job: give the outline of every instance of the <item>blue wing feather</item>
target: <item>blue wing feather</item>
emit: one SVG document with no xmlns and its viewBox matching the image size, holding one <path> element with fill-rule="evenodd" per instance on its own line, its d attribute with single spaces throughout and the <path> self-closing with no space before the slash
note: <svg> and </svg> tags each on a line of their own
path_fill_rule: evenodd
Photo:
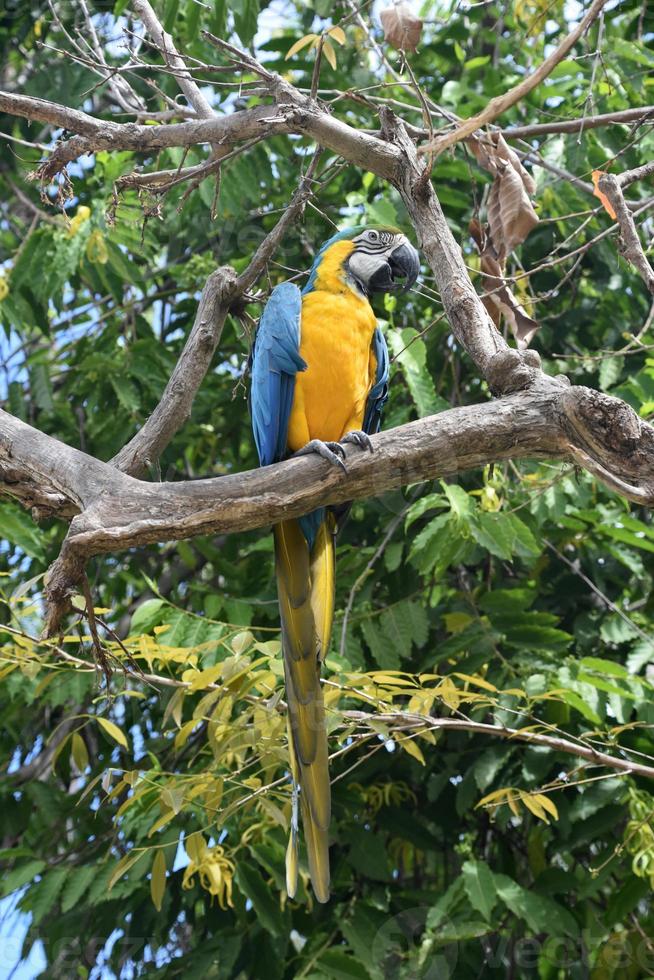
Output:
<svg viewBox="0 0 654 980">
<path fill-rule="evenodd" d="M 375 381 L 369 393 L 364 414 L 363 429 L 367 434 L 374 434 L 378 432 L 381 426 L 381 415 L 388 396 L 389 372 L 390 368 L 388 350 L 386 342 L 381 329 L 377 327 L 373 336 L 372 350 L 376 360 L 376 374 Z"/>
<path fill-rule="evenodd" d="M 264 309 L 257 332 L 251 360 L 251 387 L 250 400 L 253 432 L 261 466 L 280 460 L 286 454 L 288 426 L 294 393 L 296 372 L 306 370 L 307 365 L 299 354 L 301 323 L 301 292 L 294 283 L 282 283 L 273 290 Z"/>
</svg>

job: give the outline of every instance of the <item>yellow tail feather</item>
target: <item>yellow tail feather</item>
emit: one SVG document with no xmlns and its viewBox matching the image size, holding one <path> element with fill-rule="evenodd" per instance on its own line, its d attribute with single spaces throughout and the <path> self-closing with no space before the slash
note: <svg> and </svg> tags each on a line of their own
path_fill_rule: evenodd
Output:
<svg viewBox="0 0 654 980">
<path fill-rule="evenodd" d="M 317 533 L 311 552 L 298 522 L 294 520 L 282 522 L 274 528 L 277 585 L 279 599 L 288 708 L 291 766 L 294 782 L 299 784 L 302 818 L 312 887 L 319 902 L 326 902 L 329 897 L 328 833 L 331 811 L 327 740 L 323 697 L 320 682 L 320 667 L 329 645 L 334 609 L 334 525 L 332 516 L 327 514 Z M 294 895 L 297 872 L 297 833 L 293 826 L 287 854 L 287 880 L 289 895 Z"/>
</svg>

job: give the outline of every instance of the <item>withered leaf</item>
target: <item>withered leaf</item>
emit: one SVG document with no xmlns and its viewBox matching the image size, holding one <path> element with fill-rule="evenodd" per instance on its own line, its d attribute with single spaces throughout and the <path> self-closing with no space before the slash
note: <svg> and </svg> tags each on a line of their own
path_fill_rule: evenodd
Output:
<svg viewBox="0 0 654 980">
<path fill-rule="evenodd" d="M 506 320 L 515 338 L 519 350 L 527 349 L 531 340 L 539 328 L 539 323 L 530 317 L 508 287 L 504 287 L 487 299 L 493 303 L 497 310 Z"/>
<path fill-rule="evenodd" d="M 494 175 L 498 172 L 498 161 L 504 161 L 509 163 L 520 177 L 528 194 L 533 195 L 536 189 L 535 181 L 529 172 L 525 169 L 516 152 L 508 145 L 500 132 L 495 131 L 490 134 L 479 137 L 474 136 L 469 138 L 467 144 L 472 151 L 480 165 Z"/>
<path fill-rule="evenodd" d="M 491 241 L 499 261 L 503 262 L 507 255 L 517 246 L 522 243 L 539 219 L 532 205 L 522 179 L 510 162 L 498 159 L 496 176 L 492 186 L 488 201 L 487 210 Z"/>
<path fill-rule="evenodd" d="M 415 52 L 421 37 L 423 22 L 420 18 L 416 17 L 407 3 L 398 3 L 381 11 L 380 17 L 384 32 L 384 38 L 394 48 L 401 51 Z"/>
</svg>

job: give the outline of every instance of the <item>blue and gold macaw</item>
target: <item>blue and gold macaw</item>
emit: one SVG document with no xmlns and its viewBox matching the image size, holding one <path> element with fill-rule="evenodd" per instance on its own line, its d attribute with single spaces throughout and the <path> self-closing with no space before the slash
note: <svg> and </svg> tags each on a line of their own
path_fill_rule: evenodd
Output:
<svg viewBox="0 0 654 980">
<path fill-rule="evenodd" d="M 369 301 L 370 294 L 411 288 L 419 272 L 419 253 L 397 229 L 355 227 L 336 234 L 318 251 L 304 290 L 289 282 L 278 285 L 271 293 L 258 326 L 251 367 L 251 407 L 254 436 L 261 466 L 295 455 L 315 452 L 343 468 L 344 442 L 373 450 L 369 435 L 379 430 L 382 409 L 387 397 L 389 364 L 387 348 Z M 334 608 L 334 545 L 339 509 L 322 508 L 300 519 L 283 521 L 274 528 L 275 564 L 280 612 L 289 724 L 289 745 L 295 802 L 299 794 L 311 881 L 317 900 L 325 903 L 329 897 L 328 833 L 331 808 L 328 751 L 320 671 L 329 646 Z M 297 883 L 297 821 L 295 804 L 286 863 L 288 893 L 293 898 Z"/>
</svg>

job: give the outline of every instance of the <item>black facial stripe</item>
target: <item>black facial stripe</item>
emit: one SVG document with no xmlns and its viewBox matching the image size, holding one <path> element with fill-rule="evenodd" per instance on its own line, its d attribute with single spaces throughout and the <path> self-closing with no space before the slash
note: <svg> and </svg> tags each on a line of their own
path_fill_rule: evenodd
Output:
<svg viewBox="0 0 654 980">
<path fill-rule="evenodd" d="M 353 240 L 358 250 L 365 251 L 369 253 L 385 250 L 389 245 L 393 243 L 398 236 L 390 232 L 375 232 L 377 237 L 374 239 L 369 239 L 370 232 L 365 232 Z"/>
<path fill-rule="evenodd" d="M 356 244 L 356 250 L 368 254 L 377 254 L 387 251 L 390 242 L 375 242 L 363 241 Z"/>
</svg>

